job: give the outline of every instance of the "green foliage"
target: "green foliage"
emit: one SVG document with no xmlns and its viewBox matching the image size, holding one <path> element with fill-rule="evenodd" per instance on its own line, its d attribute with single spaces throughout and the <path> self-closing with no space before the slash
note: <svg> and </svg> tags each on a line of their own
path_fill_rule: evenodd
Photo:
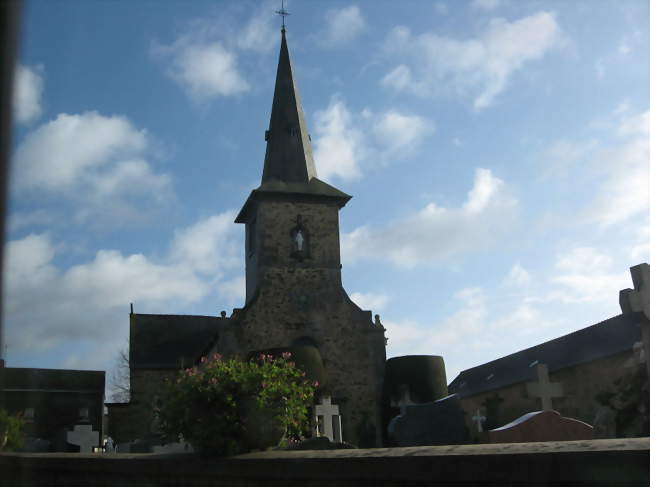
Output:
<svg viewBox="0 0 650 487">
<path fill-rule="evenodd" d="M 166 381 L 161 397 L 161 405 L 158 414 L 162 431 L 170 440 L 175 441 L 180 437 L 204 453 L 223 455 L 235 454 L 245 450 L 243 437 L 248 425 L 246 418 L 252 400 L 258 410 L 266 412 L 270 420 L 291 438 L 302 437 L 309 429 L 308 407 L 312 404 L 315 388 L 319 384 L 310 382 L 303 371 L 295 366 L 290 353 L 285 353 L 276 358 L 262 353 L 257 359 L 246 362 L 239 360 L 223 360 L 218 354 L 209 359 L 203 358 L 200 365 L 181 371 L 175 379 Z"/>
<path fill-rule="evenodd" d="M 0 451 L 11 451 L 23 446 L 24 440 L 24 436 L 22 429 L 24 421 L 20 415 L 10 415 L 5 409 L 0 409 Z"/>
</svg>

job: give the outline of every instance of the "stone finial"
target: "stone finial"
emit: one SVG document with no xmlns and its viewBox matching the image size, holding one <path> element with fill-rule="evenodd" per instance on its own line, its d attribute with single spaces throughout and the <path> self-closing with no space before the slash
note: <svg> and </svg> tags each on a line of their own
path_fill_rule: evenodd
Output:
<svg viewBox="0 0 650 487">
<path fill-rule="evenodd" d="M 382 326 L 380 319 L 380 315 L 375 313 L 374 320 L 375 325 Z"/>
<path fill-rule="evenodd" d="M 221 311 L 220 314 L 221 318 L 225 319 L 227 315 L 226 311 Z"/>
<path fill-rule="evenodd" d="M 625 289 L 620 291 L 619 298 L 619 302 L 623 313 L 636 312 L 643 312 L 646 318 L 650 321 L 650 264 L 643 263 L 630 268 L 634 289 Z"/>
</svg>

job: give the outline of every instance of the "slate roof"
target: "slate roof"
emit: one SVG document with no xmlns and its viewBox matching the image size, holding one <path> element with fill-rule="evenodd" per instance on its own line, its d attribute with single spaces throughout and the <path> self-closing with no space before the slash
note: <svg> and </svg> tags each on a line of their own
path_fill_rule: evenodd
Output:
<svg viewBox="0 0 650 487">
<path fill-rule="evenodd" d="M 449 394 L 456 393 L 461 397 L 467 397 L 524 381 L 534 380 L 535 363 L 543 363 L 548 365 L 549 372 L 588 362 L 616 354 L 626 350 L 632 350 L 633 344 L 641 339 L 641 333 L 638 325 L 642 318 L 641 313 L 625 313 L 599 323 L 555 339 L 461 372 L 449 385 Z"/>
<path fill-rule="evenodd" d="M 207 349 L 215 339 L 219 330 L 229 319 L 210 316 L 138 314 L 130 314 L 130 365 L 132 369 L 176 369 L 183 365 L 188 366 L 194 363 Z"/>
<path fill-rule="evenodd" d="M 295 82 L 284 29 L 283 29 L 269 129 L 266 137 L 267 143 L 262 183 L 274 180 L 283 181 L 289 183 L 306 183 L 317 175 L 313 159 L 311 144 L 297 87 Z"/>
</svg>

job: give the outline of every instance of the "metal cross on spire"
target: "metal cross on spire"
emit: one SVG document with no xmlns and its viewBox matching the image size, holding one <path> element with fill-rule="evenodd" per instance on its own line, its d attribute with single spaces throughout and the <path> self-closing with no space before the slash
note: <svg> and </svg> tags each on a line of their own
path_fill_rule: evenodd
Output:
<svg viewBox="0 0 650 487">
<path fill-rule="evenodd" d="M 285 9 L 284 4 L 284 0 L 282 0 L 282 5 L 280 10 L 276 11 L 278 15 L 282 16 L 282 30 L 284 33 L 285 29 L 285 17 L 291 14 Z"/>
</svg>

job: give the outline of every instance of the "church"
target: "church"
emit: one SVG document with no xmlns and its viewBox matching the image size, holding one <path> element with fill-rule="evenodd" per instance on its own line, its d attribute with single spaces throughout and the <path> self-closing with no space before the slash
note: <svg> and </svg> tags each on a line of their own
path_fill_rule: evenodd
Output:
<svg viewBox="0 0 650 487">
<path fill-rule="evenodd" d="M 329 438 L 363 447 L 378 447 L 390 443 L 387 433 L 390 421 L 411 407 L 413 411 L 448 407 L 459 411 L 461 426 L 453 439 L 437 439 L 438 443 L 477 441 L 483 429 L 493 429 L 532 411 L 551 409 L 592 424 L 601 411 L 595 397 L 631 370 L 639 369 L 642 351 L 650 348 L 650 314 L 648 300 L 650 269 L 646 263 L 633 269 L 634 290 L 626 290 L 620 298 L 633 296 L 632 304 L 622 306 L 623 314 L 576 332 L 464 371 L 448 387 L 443 358 L 431 355 L 396 357 L 386 361 L 386 331 L 372 311 L 362 310 L 350 299 L 342 285 L 339 232 L 339 212 L 352 197 L 319 179 L 283 28 L 269 128 L 265 133 L 266 149 L 260 185 L 249 194 L 234 222 L 245 226 L 245 295 L 244 306 L 218 316 L 130 314 L 130 347 L 129 354 L 131 398 L 129 404 L 109 404 L 109 434 L 120 443 L 149 437 L 156 429 L 155 409 L 158 404 L 158 392 L 164 379 L 214 353 L 244 359 L 268 351 L 292 351 L 297 363 L 316 375 L 320 384 L 314 409 L 327 407 L 335 419 L 324 431 Z M 604 435 L 609 437 L 627 435 L 624 424 Z"/>
<path fill-rule="evenodd" d="M 204 316 L 130 314 L 130 369 L 131 403 L 125 407 L 111 407 L 111 416 L 122 425 L 117 436 L 130 439 L 146 437 L 155 421 L 152 411 L 157 400 L 156 392 L 165 377 L 173 376 L 180 368 L 194 365 L 202 356 L 218 353 L 226 357 L 248 358 L 252 353 L 273 349 L 302 349 L 318 363 L 323 377 L 319 399 L 337 406 L 340 419 L 337 438 L 362 447 L 382 446 L 381 402 L 386 352 L 385 330 L 377 318 L 373 321 L 371 311 L 362 310 L 351 300 L 342 286 L 339 238 L 339 212 L 352 197 L 318 179 L 308 131 L 291 63 L 284 27 L 269 127 L 265 134 L 266 152 L 260 186 L 250 193 L 235 221 L 245 226 L 246 298 L 243 308 L 235 309 L 229 318 L 224 311 L 220 317 Z"/>
</svg>

